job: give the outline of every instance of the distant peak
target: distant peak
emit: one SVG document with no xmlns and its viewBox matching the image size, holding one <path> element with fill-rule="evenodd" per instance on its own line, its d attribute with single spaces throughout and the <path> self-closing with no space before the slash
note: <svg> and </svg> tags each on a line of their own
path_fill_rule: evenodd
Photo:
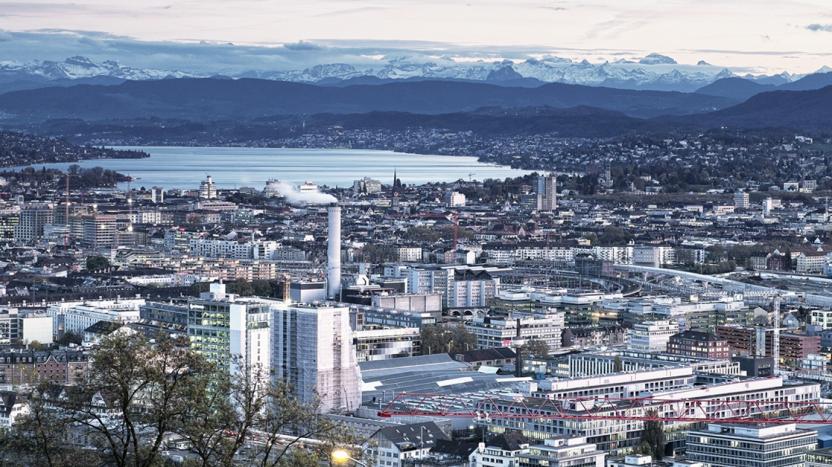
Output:
<svg viewBox="0 0 832 467">
<path fill-rule="evenodd" d="M 669 64 L 678 64 L 673 58 L 663 55 L 656 53 L 652 53 L 639 60 L 640 64 L 648 65 Z"/>
<path fill-rule="evenodd" d="M 704 60 L 700 60 L 697 62 L 697 66 L 712 66 L 710 63 Z"/>
<path fill-rule="evenodd" d="M 828 73 L 832 72 L 832 67 L 831 67 L 824 65 L 816 71 L 814 72 L 817 74 L 824 73 Z"/>
</svg>

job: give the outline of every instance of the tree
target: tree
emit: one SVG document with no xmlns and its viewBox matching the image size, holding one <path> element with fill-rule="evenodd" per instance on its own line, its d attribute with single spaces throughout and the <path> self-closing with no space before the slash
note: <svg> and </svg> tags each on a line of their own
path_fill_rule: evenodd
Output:
<svg viewBox="0 0 832 467">
<path fill-rule="evenodd" d="M 162 464 L 162 442 L 167 436 L 176 435 L 187 439 L 202 466 L 230 466 L 239 464 L 239 456 L 245 447 L 248 462 L 266 467 L 287 466 L 317 466 L 336 445 L 355 443 L 341 426 L 320 414 L 317 404 L 304 404 L 297 399 L 289 386 L 256 376 L 263 374 L 242 365 L 231 365 L 235 370 L 233 376 L 227 367 L 209 363 L 200 355 L 163 336 L 151 343 L 139 335 L 114 334 L 102 340 L 100 347 L 93 352 L 87 379 L 77 387 L 41 386 L 31 394 L 30 413 L 18 423 L 10 436 L 0 441 L 0 453 L 13 449 L 27 455 L 31 465 L 113 465 L 121 467 L 150 467 Z M 67 441 L 67 433 L 80 431 L 98 450 L 77 449 Z M 312 447 L 303 443 L 306 438 L 322 439 Z M 76 450 L 97 458 L 91 459 L 74 454 Z"/>
<path fill-rule="evenodd" d="M 89 256 L 86 260 L 86 267 L 88 271 L 93 272 L 99 272 L 107 269 L 110 267 L 110 263 L 108 259 L 104 257 L 100 256 Z"/>
<path fill-rule="evenodd" d="M 544 341 L 539 339 L 529 339 L 522 347 L 524 352 L 532 356 L 540 358 L 548 358 L 549 354 L 549 348 L 548 344 Z"/>
<path fill-rule="evenodd" d="M 426 355 L 440 353 L 460 353 L 476 349 L 476 337 L 471 333 L 461 326 L 447 327 L 440 325 L 429 325 L 422 328 L 421 332 L 422 350 L 422 354 Z"/>
<path fill-rule="evenodd" d="M 623 371 L 623 362 L 620 356 L 616 355 L 613 362 L 614 368 L 614 372 L 618 373 Z"/>
<path fill-rule="evenodd" d="M 664 456 L 664 452 L 666 440 L 662 422 L 653 420 L 644 421 L 644 429 L 642 432 L 640 440 L 640 449 L 642 445 L 646 449 L 650 448 L 648 453 L 652 456 L 654 460 L 661 460 Z M 647 417 L 657 417 L 658 413 L 654 410 L 648 410 L 646 413 Z"/>
</svg>

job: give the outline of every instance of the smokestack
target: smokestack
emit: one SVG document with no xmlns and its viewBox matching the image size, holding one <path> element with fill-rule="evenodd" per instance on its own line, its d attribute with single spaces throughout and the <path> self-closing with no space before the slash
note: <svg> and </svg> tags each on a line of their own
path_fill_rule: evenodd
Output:
<svg viewBox="0 0 832 467">
<path fill-rule="evenodd" d="M 336 204 L 332 204 L 327 207 L 328 215 L 328 245 L 327 268 L 327 295 L 329 299 L 340 300 L 341 284 L 341 208 Z"/>
</svg>

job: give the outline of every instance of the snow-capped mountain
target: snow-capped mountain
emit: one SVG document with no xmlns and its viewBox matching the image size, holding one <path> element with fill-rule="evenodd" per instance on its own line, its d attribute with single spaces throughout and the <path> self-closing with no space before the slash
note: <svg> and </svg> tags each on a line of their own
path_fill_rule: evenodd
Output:
<svg viewBox="0 0 832 467">
<path fill-rule="evenodd" d="M 73 56 L 61 62 L 53 61 L 36 61 L 28 63 L 8 62 L 0 62 L 0 75 L 14 75 L 36 77 L 48 80 L 72 80 L 99 77 L 105 77 L 129 80 L 141 80 L 171 78 L 194 76 L 186 72 L 135 68 L 123 66 L 116 62 L 110 60 L 99 63 L 94 62 L 88 58 L 80 56 Z"/>
<path fill-rule="evenodd" d="M 694 65 L 681 64 L 669 56 L 652 53 L 640 59 L 598 63 L 552 56 L 520 61 L 500 60 L 491 61 L 481 60 L 471 61 L 442 57 L 426 60 L 422 57 L 387 57 L 362 63 L 338 63 L 320 64 L 301 69 L 280 71 L 257 69 L 248 72 L 222 73 L 225 77 L 236 78 L 246 77 L 309 83 L 331 84 L 358 78 L 370 78 L 378 80 L 421 79 L 452 79 L 533 85 L 538 81 L 542 83 L 560 83 L 632 89 L 692 92 L 722 78 L 737 76 L 731 70 L 701 61 Z M 125 80 L 144 80 L 189 77 L 206 77 L 220 74 L 223 69 L 210 74 L 182 70 L 178 71 L 129 67 L 111 60 L 98 63 L 80 55 L 61 61 L 36 61 L 28 63 L 0 62 L 0 93 L 11 90 L 54 85 L 64 86 L 79 83 L 113 84 Z M 791 82 L 801 77 L 785 73 L 774 76 L 743 76 L 764 84 L 781 84 Z"/>
</svg>

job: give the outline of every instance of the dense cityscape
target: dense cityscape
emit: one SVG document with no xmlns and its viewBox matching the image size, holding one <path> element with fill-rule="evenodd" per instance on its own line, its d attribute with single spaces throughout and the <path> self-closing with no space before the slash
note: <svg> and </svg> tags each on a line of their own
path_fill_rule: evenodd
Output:
<svg viewBox="0 0 832 467">
<path fill-rule="evenodd" d="M 822 0 L 743 0 L 738 2 L 569 0 L 399 2 L 358 0 L 76 2 L 0 2 L 0 466 L 195 467 L 832 467 L 832 69 L 828 65 L 832 14 Z"/>
</svg>

